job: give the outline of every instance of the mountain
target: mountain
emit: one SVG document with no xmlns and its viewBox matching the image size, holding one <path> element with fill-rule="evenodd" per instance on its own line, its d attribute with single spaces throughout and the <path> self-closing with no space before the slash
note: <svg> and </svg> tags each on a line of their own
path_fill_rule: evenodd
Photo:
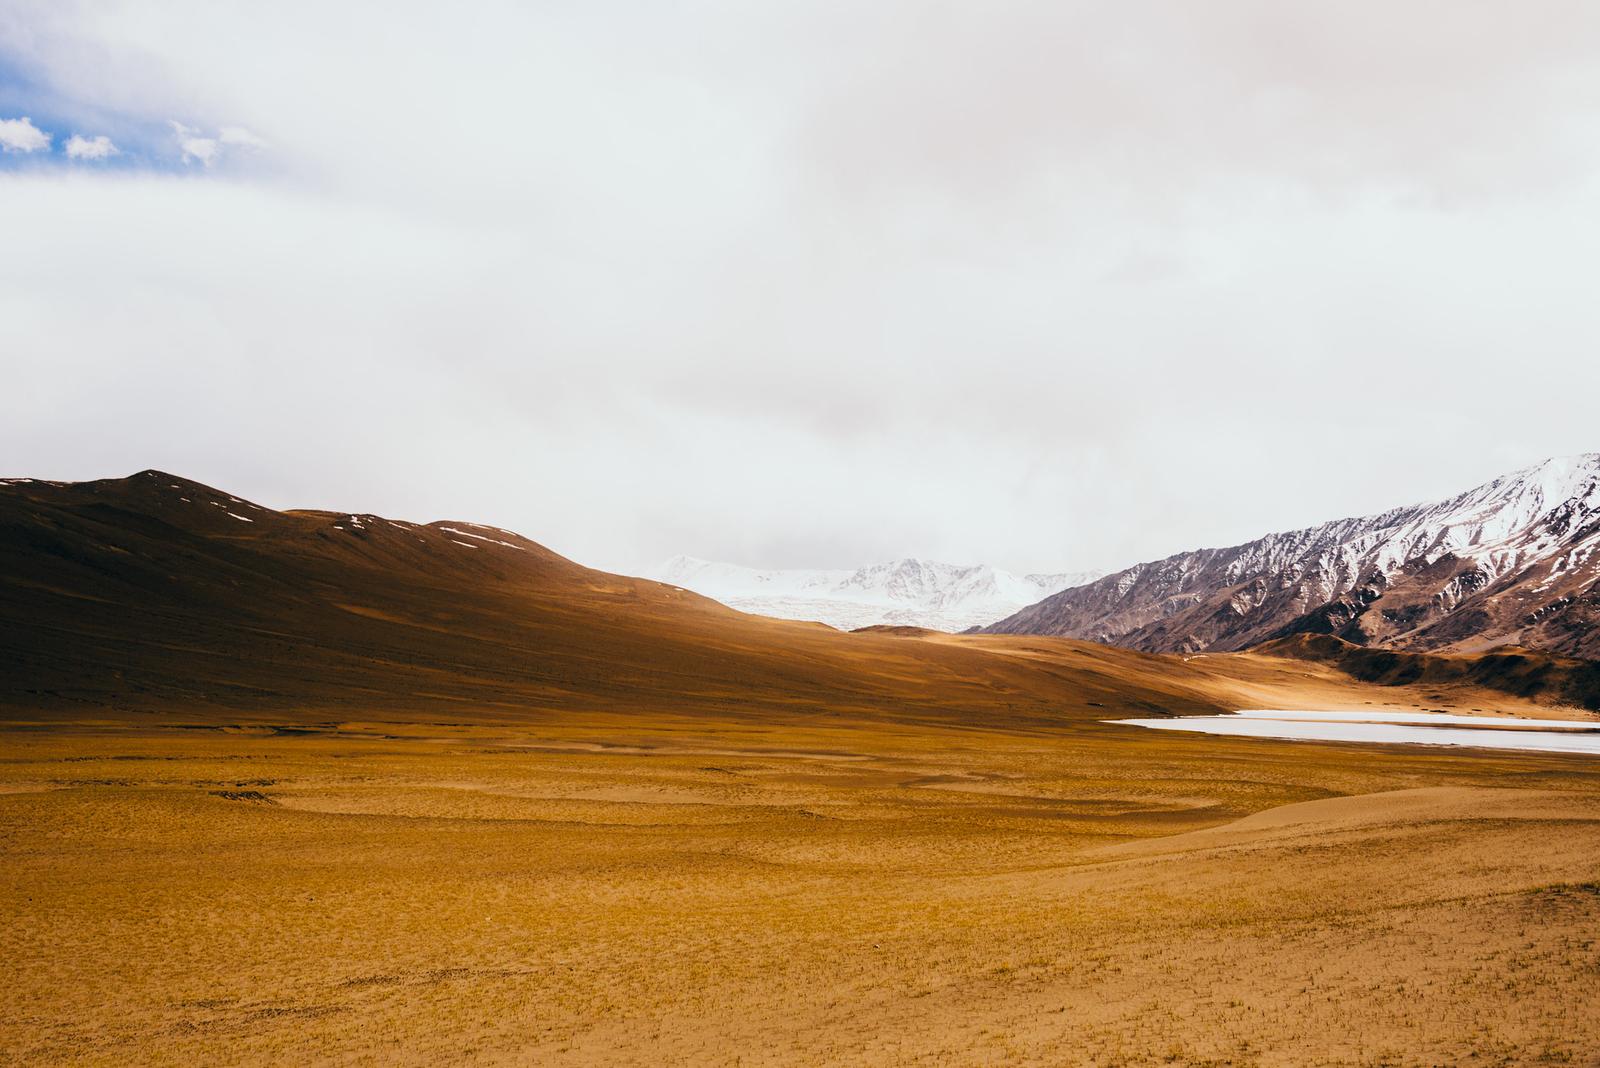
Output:
<svg viewBox="0 0 1600 1068">
<path fill-rule="evenodd" d="M 872 626 L 912 626 L 944 631 L 960 631 L 990 623 L 1055 592 L 1097 578 L 1099 573 L 1079 573 L 1018 575 L 985 565 L 961 566 L 909 558 L 853 570 L 760 570 L 677 555 L 653 571 L 650 578 L 705 595 L 743 612 L 785 619 L 820 621 L 843 631 Z"/>
<path fill-rule="evenodd" d="M 88 718 L 138 724 L 176 715 L 184 722 L 323 725 L 346 722 L 517 723 L 591 712 L 643 718 L 686 715 L 778 721 L 835 722 L 861 718 L 1022 725 L 1099 720 L 1114 710 L 1218 711 L 1236 701 L 1180 661 L 1071 643 L 935 637 L 917 641 L 885 633 L 844 634 L 820 625 L 746 615 L 676 586 L 590 570 L 510 531 L 463 521 L 414 523 L 364 514 L 276 510 L 158 470 L 123 478 L 79 483 L 0 480 L 0 717 L 30 721 Z"/>
<path fill-rule="evenodd" d="M 1236 650 L 1293 634 L 1330 634 L 1359 645 L 1411 650 L 1475 651 L 1503 645 L 1520 645 L 1571 656 L 1600 657 L 1600 452 L 1552 460 L 1497 479 L 1450 499 L 1268 536 L 1232 548 L 1198 550 L 1135 566 L 1044 599 L 986 628 L 991 633 L 1062 635 L 1150 651 Z"/>
<path fill-rule="evenodd" d="M 863 722 L 950 723 L 1032 731 L 1134 715 L 1211 713 L 1268 701 L 1350 702 L 1350 674 L 1376 670 L 1326 653 L 1288 647 L 1270 656 L 1211 657 L 1191 662 L 1056 638 L 953 635 L 900 629 L 847 634 L 818 624 L 744 614 L 677 586 L 590 570 L 508 530 L 462 521 L 415 523 L 366 514 L 277 510 L 158 470 L 125 478 L 76 483 L 0 479 L 0 720 L 21 724 L 75 722 L 321 731 L 352 723 L 527 724 L 597 714 L 651 722 L 798 724 Z M 1543 702 L 1573 699 L 1572 667 L 1542 662 L 1513 672 L 1517 692 Z M 1375 680 L 1405 689 L 1412 674 L 1430 686 L 1403 699 L 1437 701 L 1439 687 L 1469 688 L 1488 681 L 1417 662 Z"/>
</svg>

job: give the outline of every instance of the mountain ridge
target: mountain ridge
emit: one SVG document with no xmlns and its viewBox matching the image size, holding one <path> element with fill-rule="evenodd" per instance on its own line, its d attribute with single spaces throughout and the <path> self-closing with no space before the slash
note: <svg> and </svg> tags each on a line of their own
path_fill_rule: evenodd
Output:
<svg viewBox="0 0 1600 1068">
<path fill-rule="evenodd" d="M 1449 498 L 1267 535 L 1239 545 L 1190 551 L 1130 567 L 1080 587 L 1055 594 L 983 629 L 988 633 L 1061 635 L 1155 652 L 1231 651 L 1297 633 L 1328 633 L 1359 644 L 1409 649 L 1469 651 L 1519 643 L 1554 653 L 1590 658 L 1600 656 L 1600 453 L 1552 459 L 1500 477 Z"/>
</svg>

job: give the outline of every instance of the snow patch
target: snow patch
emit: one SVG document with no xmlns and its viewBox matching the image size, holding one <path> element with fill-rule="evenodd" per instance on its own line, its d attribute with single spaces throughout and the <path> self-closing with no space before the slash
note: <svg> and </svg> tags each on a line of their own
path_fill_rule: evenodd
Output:
<svg viewBox="0 0 1600 1068">
<path fill-rule="evenodd" d="M 439 529 L 488 543 L 495 544 L 521 551 L 527 551 L 525 546 L 519 545 L 506 541 L 491 538 L 453 527 L 441 526 Z M 485 528 L 489 529 L 499 529 L 497 528 Z"/>
</svg>

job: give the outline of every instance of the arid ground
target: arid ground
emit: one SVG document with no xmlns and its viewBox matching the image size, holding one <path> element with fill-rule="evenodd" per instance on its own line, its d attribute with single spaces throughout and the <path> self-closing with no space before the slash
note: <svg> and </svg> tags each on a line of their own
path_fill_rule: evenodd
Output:
<svg viewBox="0 0 1600 1068">
<path fill-rule="evenodd" d="M 1077 720 L 1053 729 L 595 715 L 504 725 L 342 723 L 338 728 L 14 725 L 3 734 L 0 902 L 0 1060 L 110 1063 L 969 1064 L 1600 1064 L 1600 767 L 1582 758 L 1178 736 Z M 1412 703 L 1412 692 L 1351 687 L 1344 703 Z M 1330 708 L 1330 683 L 1315 682 L 1308 697 Z"/>
</svg>

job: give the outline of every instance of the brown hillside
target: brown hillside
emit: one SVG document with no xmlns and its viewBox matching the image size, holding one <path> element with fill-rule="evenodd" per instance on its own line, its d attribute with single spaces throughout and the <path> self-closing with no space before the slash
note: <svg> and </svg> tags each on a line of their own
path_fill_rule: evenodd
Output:
<svg viewBox="0 0 1600 1068">
<path fill-rule="evenodd" d="M 0 639 L 8 653 L 0 683 L 0 706 L 13 715 L 128 715 L 205 707 L 245 716 L 514 719 L 557 708 L 659 713 L 690 710 L 736 716 L 790 715 L 996 718 L 1021 724 L 1092 712 L 1113 693 L 1141 708 L 1185 712 L 1214 711 L 1216 699 L 1175 678 L 1161 659 L 1060 642 L 1061 669 L 1050 670 L 970 644 L 910 641 L 893 633 L 840 634 L 825 627 L 744 615 L 676 587 L 586 569 L 512 533 L 462 522 L 415 523 L 323 512 L 277 512 L 175 476 L 149 470 L 126 479 L 80 484 L 16 482 L 0 487 Z"/>
</svg>

